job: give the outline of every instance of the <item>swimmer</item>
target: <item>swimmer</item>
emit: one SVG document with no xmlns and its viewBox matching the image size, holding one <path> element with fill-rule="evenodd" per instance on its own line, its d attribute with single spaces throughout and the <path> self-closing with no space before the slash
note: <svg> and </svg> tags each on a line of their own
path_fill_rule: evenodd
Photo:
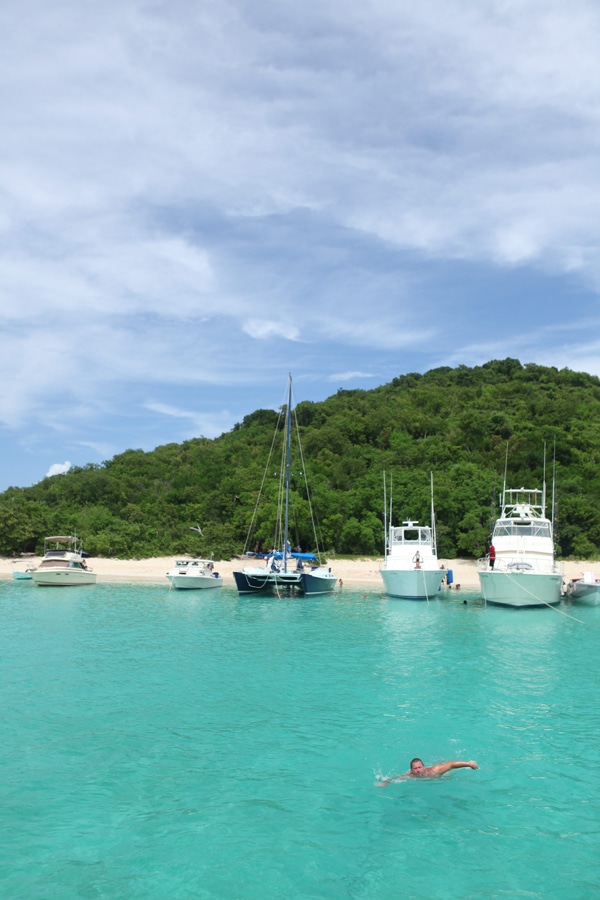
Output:
<svg viewBox="0 0 600 900">
<path fill-rule="evenodd" d="M 473 761 L 465 761 L 457 760 L 445 762 L 435 765 L 426 768 L 420 758 L 414 758 L 410 764 L 410 771 L 400 776 L 396 776 L 385 779 L 378 784 L 379 787 L 384 787 L 388 784 L 395 781 L 406 778 L 436 778 L 440 777 L 450 770 L 458 768 L 465 768 L 478 769 L 477 763 Z"/>
</svg>

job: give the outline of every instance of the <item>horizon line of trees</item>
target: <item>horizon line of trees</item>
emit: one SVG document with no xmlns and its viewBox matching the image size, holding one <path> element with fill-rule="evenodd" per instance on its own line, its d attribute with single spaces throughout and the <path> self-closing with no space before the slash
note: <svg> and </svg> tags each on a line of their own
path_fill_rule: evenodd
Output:
<svg viewBox="0 0 600 900">
<path fill-rule="evenodd" d="M 476 558 L 485 552 L 497 508 L 507 458 L 509 487 L 541 487 L 545 471 L 556 472 L 555 537 L 559 558 L 600 558 L 600 379 L 587 374 L 504 359 L 473 367 L 439 367 L 424 374 L 408 373 L 372 390 L 341 390 L 320 403 L 301 401 L 295 408 L 320 549 L 331 555 L 382 555 L 384 546 L 383 472 L 393 473 L 395 524 L 407 518 L 428 523 L 430 506 L 430 471 L 433 475 L 439 556 Z M 161 446 L 150 452 L 130 449 L 101 464 L 88 464 L 48 478 L 29 488 L 12 487 L 0 495 L 0 555 L 42 551 L 45 535 L 77 531 L 90 555 L 135 558 L 184 553 L 230 558 L 260 542 L 266 547 L 273 543 L 280 470 L 264 471 L 275 429 L 283 427 L 276 411 L 259 409 L 214 441 L 202 437 Z M 315 550 L 305 476 L 298 465 L 292 471 L 290 541 L 306 550 Z M 250 547 L 245 544 L 263 476 L 265 501 L 258 510 Z M 197 522 L 202 526 L 203 538 L 189 530 Z"/>
</svg>

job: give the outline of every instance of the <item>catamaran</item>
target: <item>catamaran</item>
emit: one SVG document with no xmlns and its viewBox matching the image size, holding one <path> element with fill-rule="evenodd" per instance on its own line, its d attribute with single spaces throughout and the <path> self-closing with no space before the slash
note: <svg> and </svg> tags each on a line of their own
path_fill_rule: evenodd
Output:
<svg viewBox="0 0 600 900">
<path fill-rule="evenodd" d="M 277 593 L 284 591 L 307 595 L 315 595 L 333 592 L 337 582 L 336 576 L 332 574 L 331 569 L 320 564 L 318 547 L 313 517 L 314 538 L 317 549 L 317 553 L 304 553 L 292 550 L 289 539 L 292 413 L 292 380 L 290 374 L 288 382 L 286 413 L 284 434 L 285 434 L 282 501 L 279 511 L 273 550 L 268 554 L 263 554 L 264 565 L 248 565 L 233 573 L 239 594 Z M 245 547 L 249 546 L 253 523 L 251 524 Z M 306 482 L 306 493 L 310 503 L 310 496 Z M 298 434 L 298 443 L 301 454 L 301 449 Z"/>
</svg>

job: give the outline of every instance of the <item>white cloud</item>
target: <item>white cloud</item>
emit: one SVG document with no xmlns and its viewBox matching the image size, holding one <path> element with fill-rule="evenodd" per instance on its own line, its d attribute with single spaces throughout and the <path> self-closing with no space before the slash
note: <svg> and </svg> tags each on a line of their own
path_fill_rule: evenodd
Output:
<svg viewBox="0 0 600 900">
<path fill-rule="evenodd" d="M 272 320 L 263 320 L 258 318 L 254 318 L 244 324 L 243 329 L 250 337 L 261 340 L 272 338 L 280 337 L 290 341 L 296 341 L 299 337 L 299 330 L 297 326 L 283 322 L 279 322 Z"/>
<path fill-rule="evenodd" d="M 70 469 L 72 465 L 70 461 L 66 461 L 63 463 L 56 463 L 51 465 L 48 470 L 45 477 L 50 477 L 52 476 L 66 473 Z"/>
</svg>

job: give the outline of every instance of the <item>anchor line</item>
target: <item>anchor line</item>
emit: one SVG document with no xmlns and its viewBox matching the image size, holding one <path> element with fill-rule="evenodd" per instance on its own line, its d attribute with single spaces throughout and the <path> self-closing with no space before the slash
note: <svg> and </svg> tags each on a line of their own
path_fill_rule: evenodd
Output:
<svg viewBox="0 0 600 900">
<path fill-rule="evenodd" d="M 547 606 L 554 611 L 565 616 L 566 617 L 583 625 L 584 622 L 569 614 L 546 601 L 541 600 L 542 604 Z M 510 581 L 514 581 L 517 585 L 537 601 L 540 602 L 540 598 L 534 594 L 524 586 L 515 581 L 514 576 L 512 576 L 508 573 L 503 573 Z"/>
</svg>

